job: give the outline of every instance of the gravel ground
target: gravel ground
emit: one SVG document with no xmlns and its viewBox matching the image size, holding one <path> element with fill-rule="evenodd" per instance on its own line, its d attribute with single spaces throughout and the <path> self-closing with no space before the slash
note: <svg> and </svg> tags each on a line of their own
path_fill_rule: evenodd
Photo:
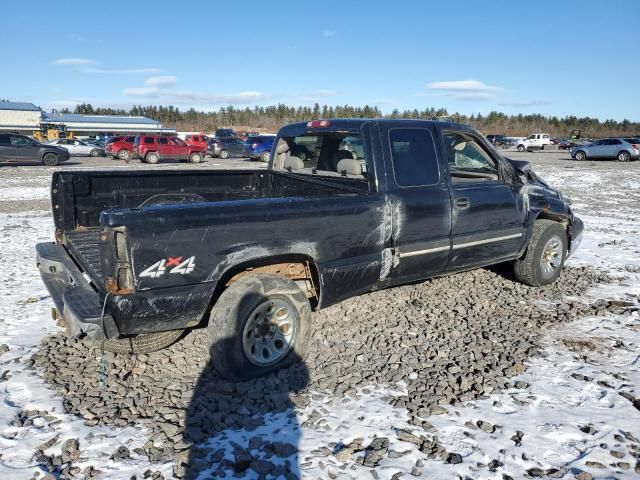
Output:
<svg viewBox="0 0 640 480">
<path fill-rule="evenodd" d="M 460 454 L 446 450 L 435 433 L 429 417 L 446 413 L 446 408 L 510 388 L 525 389 L 527 384 L 512 378 L 526 370 L 528 360 L 541 352 L 546 331 L 588 315 L 629 315 L 638 309 L 637 295 L 621 300 L 588 300 L 587 291 L 596 284 L 620 284 L 625 280 L 590 266 L 566 268 L 557 284 L 540 289 L 527 287 L 512 281 L 504 268 L 481 269 L 363 295 L 312 315 L 314 328 L 306 361 L 265 379 L 236 384 L 220 379 L 207 362 L 207 340 L 205 331 L 194 331 L 166 350 L 147 355 L 129 356 L 102 352 L 99 344 L 68 340 L 61 334 L 46 336 L 39 351 L 28 362 L 64 400 L 64 409 L 85 419 L 86 425 L 147 426 L 150 432 L 148 443 L 131 451 L 124 444 L 111 454 L 114 461 L 126 462 L 133 456 L 146 456 L 151 463 L 173 462 L 173 477 L 192 478 L 208 469 L 212 476 L 242 476 L 250 473 L 261 476 L 298 478 L 306 461 L 342 462 L 342 469 L 354 470 L 356 464 L 371 469 L 371 478 L 377 478 L 376 465 L 407 454 L 408 450 L 391 447 L 390 440 L 418 448 L 424 455 L 453 465 L 462 462 Z M 234 452 L 231 456 L 207 442 L 212 435 L 224 438 L 234 429 L 257 430 L 282 413 L 288 426 L 301 425 L 318 430 L 328 429 L 328 411 L 318 408 L 298 421 L 295 411 L 329 398 L 358 397 L 379 386 L 400 385 L 402 394 L 390 394 L 383 399 L 395 408 L 406 411 L 411 430 L 397 428 L 395 438 L 356 439 L 348 443 L 328 442 L 308 457 L 298 459 L 296 442 L 276 431 L 269 437 L 254 435 L 242 442 L 228 438 Z M 637 193 L 624 191 L 625 169 L 637 169 L 640 165 L 609 162 L 567 162 L 566 156 L 544 152 L 513 155 L 539 163 L 538 172 L 557 172 L 558 166 L 575 170 L 575 180 L 561 187 L 584 208 L 594 208 L 604 201 L 615 201 L 621 210 L 637 210 Z M 1 171 L 6 182 L 0 187 L 0 213 L 49 209 L 48 199 L 38 189 L 47 186 L 50 172 L 7 168 Z M 79 440 L 55 438 L 40 447 L 36 459 L 43 469 L 60 478 L 100 476 L 93 468 L 77 466 Z M 24 409 L 12 421 L 13 426 L 26 427 L 47 420 L 50 412 Z M 601 181 L 614 181 L 622 185 L 618 198 L 602 198 L 597 189 Z M 492 434 L 499 427 L 481 419 L 468 427 Z M 483 476 L 490 476 L 499 466 L 496 460 L 477 467 Z M 630 450 L 640 459 L 640 442 L 629 433 Z M 527 471 L 528 476 L 558 476 L 556 471 Z M 159 471 L 140 472 L 144 478 L 160 478 Z M 417 460 L 411 473 L 422 474 L 422 460 Z M 24 200 L 10 200 L 18 190 Z M 246 167 L 246 163 L 238 160 L 232 168 Z M 632 395 L 629 401 L 640 404 L 640 400 Z M 44 452 L 57 445 L 56 453 Z"/>
</svg>

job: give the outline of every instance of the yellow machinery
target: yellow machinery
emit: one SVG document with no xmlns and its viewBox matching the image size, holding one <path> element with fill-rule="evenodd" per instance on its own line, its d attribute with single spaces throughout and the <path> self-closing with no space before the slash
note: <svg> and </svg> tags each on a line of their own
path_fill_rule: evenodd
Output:
<svg viewBox="0 0 640 480">
<path fill-rule="evenodd" d="M 73 132 L 66 131 L 66 126 L 64 125 L 41 123 L 39 131 L 33 131 L 33 137 L 40 142 L 45 142 L 62 138 L 74 138 Z"/>
</svg>

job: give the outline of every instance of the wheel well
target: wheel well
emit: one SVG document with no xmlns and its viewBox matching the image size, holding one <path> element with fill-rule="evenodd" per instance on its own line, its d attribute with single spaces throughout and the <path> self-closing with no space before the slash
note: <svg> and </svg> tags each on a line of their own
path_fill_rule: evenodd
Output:
<svg viewBox="0 0 640 480">
<path fill-rule="evenodd" d="M 232 267 L 223 274 L 217 283 L 207 312 L 209 312 L 224 290 L 230 285 L 243 276 L 258 272 L 278 274 L 291 279 L 304 291 L 310 303 L 312 309 L 317 309 L 320 302 L 320 286 L 318 269 L 313 259 L 304 255 L 286 255 L 275 257 L 270 257 L 262 259 L 255 259 Z"/>
<path fill-rule="evenodd" d="M 619 154 L 624 152 L 625 153 L 629 154 L 630 156 L 630 152 L 629 152 L 625 149 L 621 149 L 618 153 L 617 155 L 619 155 Z"/>
</svg>

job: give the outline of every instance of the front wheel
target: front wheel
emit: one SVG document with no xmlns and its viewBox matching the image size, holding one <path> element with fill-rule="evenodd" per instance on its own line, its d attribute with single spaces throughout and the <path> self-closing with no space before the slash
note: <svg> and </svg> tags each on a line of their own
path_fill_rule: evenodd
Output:
<svg viewBox="0 0 640 480">
<path fill-rule="evenodd" d="M 311 312 L 309 303 L 303 291 L 291 279 L 273 274 L 256 273 L 241 277 L 227 288 L 218 299 L 211 312 L 208 327 L 211 362 L 222 376 L 234 381 L 244 381 L 263 376 L 294 364 L 303 358 L 311 323 Z"/>
<path fill-rule="evenodd" d="M 524 152 L 526 149 L 524 145 L 519 145 L 517 148 L 518 151 L 520 152 Z"/>
<path fill-rule="evenodd" d="M 577 151 L 575 155 L 575 159 L 579 161 L 583 161 L 586 159 L 586 155 L 585 152 L 581 151 Z"/>
<path fill-rule="evenodd" d="M 221 150 L 219 154 L 219 158 L 224 159 L 230 158 L 229 157 L 229 153 L 228 151 L 223 149 L 224 150 Z"/>
<path fill-rule="evenodd" d="M 268 163 L 270 160 L 270 151 L 265 151 L 261 154 L 260 158 L 262 162 Z"/>
<path fill-rule="evenodd" d="M 125 161 L 129 161 L 130 157 L 131 156 L 129 151 L 125 149 L 123 149 L 118 152 L 118 158 Z"/>
<path fill-rule="evenodd" d="M 47 153 L 43 156 L 42 161 L 45 166 L 57 166 L 59 163 L 59 158 L 57 154 L 53 153 Z"/>
<path fill-rule="evenodd" d="M 202 155 L 198 152 L 193 152 L 189 157 L 189 161 L 192 163 L 200 163 L 202 160 Z"/>
<path fill-rule="evenodd" d="M 549 220 L 539 220 L 534 223 L 532 235 L 525 254 L 514 263 L 514 272 L 517 280 L 527 285 L 534 286 L 541 286 L 550 284 L 556 281 L 559 276 L 567 254 L 568 243 L 565 230 L 560 223 Z"/>
<path fill-rule="evenodd" d="M 621 162 L 626 162 L 630 161 L 630 154 L 626 151 L 620 151 L 617 156 L 617 160 Z"/>
</svg>

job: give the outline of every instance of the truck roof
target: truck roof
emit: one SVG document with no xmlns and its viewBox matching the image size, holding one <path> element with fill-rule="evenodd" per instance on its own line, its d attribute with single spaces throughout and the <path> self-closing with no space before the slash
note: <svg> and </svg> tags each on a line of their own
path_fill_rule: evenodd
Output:
<svg viewBox="0 0 640 480">
<path fill-rule="evenodd" d="M 469 126 L 462 124 L 437 120 L 408 119 L 406 118 L 399 119 L 377 118 L 338 118 L 336 119 L 331 119 L 315 120 L 307 122 L 300 122 L 289 124 L 281 128 L 280 133 L 285 135 L 288 131 L 298 133 L 302 130 L 308 132 L 319 131 L 317 132 L 328 131 L 345 130 L 358 131 L 365 125 L 369 124 L 374 125 L 382 124 L 415 125 L 444 125 L 458 129 L 470 129 Z"/>
</svg>

